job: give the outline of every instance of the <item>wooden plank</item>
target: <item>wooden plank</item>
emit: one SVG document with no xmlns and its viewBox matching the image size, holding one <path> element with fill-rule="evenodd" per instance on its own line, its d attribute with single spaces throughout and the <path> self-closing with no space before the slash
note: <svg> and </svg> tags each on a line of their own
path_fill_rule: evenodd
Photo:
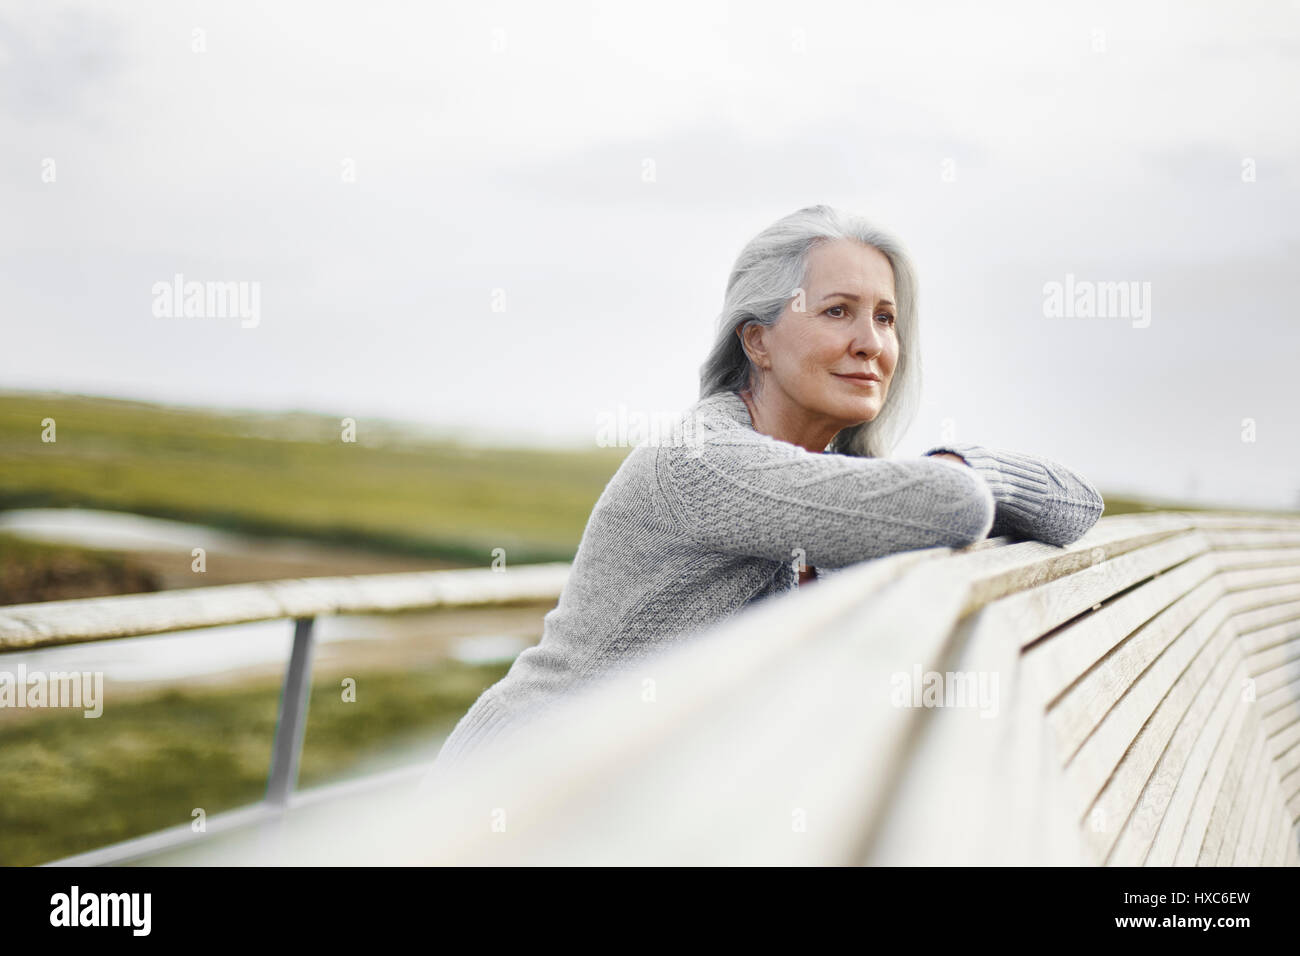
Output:
<svg viewBox="0 0 1300 956">
<path fill-rule="evenodd" d="M 917 710 L 890 704 L 891 675 L 938 659 L 965 596 L 960 582 L 936 564 L 918 567 L 881 593 L 862 595 L 849 574 L 837 576 L 769 608 L 761 632 L 781 632 L 778 640 L 792 651 L 762 670 L 736 676 L 737 661 L 756 640 L 756 617 L 740 614 L 712 636 L 643 663 L 642 667 L 538 718 L 523 733 L 470 756 L 474 772 L 431 793 L 424 815 L 438 824 L 419 838 L 429 861 L 659 861 L 804 862 L 851 861 L 859 835 L 887 787 Z M 502 840 L 472 822 L 487 819 L 492 807 L 509 808 L 511 840 Z M 653 678 L 661 703 L 649 708 L 642 699 L 642 680 Z M 557 777 L 567 781 L 560 795 L 539 783 Z M 678 782 L 689 779 L 695 799 L 683 800 Z M 794 829 L 792 821 L 807 820 L 807 829 Z"/>
<path fill-rule="evenodd" d="M 1223 563 L 1220 555 L 1191 559 L 1173 571 L 1152 580 L 1042 643 L 1030 648 L 1027 653 L 1028 667 L 1035 672 L 1033 680 L 1054 698 L 1135 631 L 1158 610 L 1210 579 L 1211 570 Z M 1190 553 L 1188 540 L 1184 539 L 1128 556 L 1134 563 L 1134 572 L 1125 576 L 1129 585 L 1142 580 L 1143 572 L 1151 571 L 1171 556 L 1180 560 Z M 1255 575 L 1258 582 L 1272 583 L 1272 575 Z M 1300 593 L 1284 587 L 1272 594 Z M 1212 590 L 1221 589 L 1216 576 L 1215 583 L 1205 585 Z M 1288 569 L 1287 581 L 1295 577 Z"/>
<path fill-rule="evenodd" d="M 1210 531 L 1256 531 L 1286 533 L 1292 531 L 1300 531 L 1300 520 L 1292 516 L 1268 516 L 1244 514 L 1233 515 L 1221 511 L 1213 513 L 1183 512 L 1161 512 L 1171 517 L 1176 517 L 1198 528 Z"/>
<path fill-rule="evenodd" d="M 1231 638 L 1227 631 L 1220 629 L 1208 643 L 1195 655 L 1157 706 L 1149 719 L 1139 730 L 1111 776 L 1104 784 L 1089 815 L 1102 811 L 1102 819 L 1115 821 L 1114 825 L 1105 829 L 1090 827 L 1089 831 L 1096 852 L 1103 860 L 1108 856 L 1122 827 L 1128 822 L 1158 763 L 1164 755 L 1175 730 L 1218 663 Z"/>
<path fill-rule="evenodd" d="M 1184 539 L 1178 553 L 1204 550 L 1205 544 L 1176 523 L 1151 521 L 1128 524 L 1117 518 L 1114 523 L 1100 522 L 1079 541 L 1061 548 L 1030 540 L 979 553 L 957 553 L 947 561 L 955 573 L 969 576 L 968 600 L 962 616 L 1011 595 L 1039 605 L 1031 613 L 1044 630 L 1066 620 L 1134 582 L 1114 582 L 1116 572 L 1129 567 L 1123 556 L 1167 540 Z M 1083 588 L 1092 591 L 1094 600 L 1086 605 L 1078 592 Z M 1047 589 L 1045 585 L 1062 580 L 1063 588 Z"/>
<path fill-rule="evenodd" d="M 1228 569 L 1227 581 L 1232 588 L 1254 588 L 1262 586 L 1296 583 L 1297 578 L 1293 569 L 1285 566 L 1266 573 L 1234 573 L 1233 569 L 1240 566 L 1259 567 L 1262 558 L 1270 558 L 1274 555 L 1263 555 L 1258 551 L 1243 551 L 1235 553 L 1242 559 L 1235 564 L 1231 559 L 1222 555 L 1215 555 L 1215 564 L 1219 570 Z M 1224 686 L 1222 690 L 1231 692 L 1219 697 L 1220 705 L 1216 712 L 1216 729 L 1221 729 L 1231 709 L 1237 689 Z M 1190 809 L 1200 778 L 1195 771 L 1191 781 L 1182 788 L 1184 796 L 1179 804 L 1184 811 L 1182 818 L 1185 822 L 1185 812 Z M 1202 747 L 1198 755 L 1197 770 L 1202 774 L 1212 752 L 1217 738 L 1211 737 Z M 952 760 L 958 757 L 960 748 L 950 744 L 942 758 L 933 758 L 935 762 L 942 760 Z M 1230 674 L 1236 662 L 1231 658 L 1223 657 L 1224 665 L 1219 671 L 1220 675 Z M 1039 648 L 1052 647 L 1048 642 L 1030 648 L 1027 656 Z M 914 788 L 913 797 L 920 796 L 920 788 Z M 1149 588 L 1159 579 L 1154 579 L 1142 588 Z M 1178 587 L 1172 587 L 1169 593 L 1177 593 Z M 1196 577 L 1195 571 L 1183 573 Z M 1237 602 L 1233 607 L 1240 608 L 1242 602 Z M 1054 641 L 1063 635 L 1053 635 Z M 1285 554 L 1289 560 L 1295 555 Z M 1225 641 L 1229 632 L 1225 632 Z M 974 752 L 968 747 L 967 752 Z"/>
<path fill-rule="evenodd" d="M 1132 692 L 1135 685 L 1153 663 L 1181 638 L 1190 634 L 1199 646 L 1228 621 L 1229 607 L 1212 579 L 1156 613 L 1114 648 L 1101 664 L 1093 666 L 1080 676 L 1049 705 L 1048 718 L 1060 743 L 1064 760 L 1071 761 L 1121 699 Z M 1153 607 L 1163 604 L 1165 597 L 1159 594 L 1156 604 L 1143 604 L 1143 588 L 1125 597 L 1135 608 L 1131 617 L 1145 616 Z"/>
<path fill-rule="evenodd" d="M 1244 805 L 1235 822 L 1234 829 L 1225 839 L 1220 852 L 1221 865 L 1258 865 L 1258 856 L 1254 855 L 1257 845 L 1255 841 L 1259 817 L 1266 814 L 1265 808 L 1276 795 L 1274 777 L 1270 771 L 1271 761 L 1266 747 L 1262 747 L 1260 761 L 1252 781 L 1248 782 L 1244 790 Z"/>
<path fill-rule="evenodd" d="M 1271 831 L 1275 831 L 1278 818 L 1285 810 L 1276 773 L 1268 766 L 1266 761 L 1264 776 L 1266 782 L 1264 794 L 1260 808 L 1254 820 L 1243 824 L 1243 838 L 1250 833 L 1248 849 L 1244 838 L 1239 845 L 1239 853 L 1233 859 L 1242 861 L 1233 865 L 1264 866 L 1275 850 L 1270 841 Z"/>
<path fill-rule="evenodd" d="M 1014 694 L 1014 681 L 999 680 L 999 717 L 985 720 L 969 709 L 935 708 L 922 715 L 914 744 L 900 771 L 898 784 L 881 810 L 879 822 L 866 842 L 861 864 L 877 866 L 914 865 L 959 865 L 981 857 L 985 849 L 978 838 L 980 821 L 997 799 L 990 791 L 1000 789 L 979 758 L 991 758 L 1001 726 L 1001 718 Z M 1001 679 L 1013 674 L 1019 653 L 1018 644 L 1005 640 L 999 647 L 981 638 L 973 624 L 994 610 L 989 606 L 968 617 L 953 637 L 954 659 L 944 667 L 956 671 L 997 673 Z M 964 800 L 952 802 L 940 780 L 963 793 Z M 955 737 L 965 748 L 952 744 Z"/>
<path fill-rule="evenodd" d="M 1300 774 L 1300 743 L 1295 743 L 1284 749 L 1275 759 L 1275 764 L 1285 798 L 1290 796 L 1292 786 L 1300 787 L 1300 775 L 1295 780 L 1291 780 L 1292 775 Z"/>
<path fill-rule="evenodd" d="M 1201 684 L 1191 705 L 1179 720 L 1166 748 L 1146 782 L 1106 860 L 1107 865 L 1138 866 L 1145 862 L 1162 822 L 1167 818 L 1184 820 L 1218 738 L 1226 724 L 1233 707 L 1235 690 L 1230 683 L 1238 666 L 1238 659 L 1228 648 L 1229 631 L 1222 631 L 1217 646 L 1207 647 L 1205 661 L 1213 666 L 1211 672 Z M 1177 799 L 1181 790 L 1184 799 Z"/>
<path fill-rule="evenodd" d="M 878 837 L 861 862 L 868 865 L 1078 865 L 1084 862 L 1074 821 L 1061 787 L 1057 760 L 1044 731 L 1041 709 L 1024 690 L 1018 671 L 1019 638 L 1014 629 L 1023 625 L 1023 618 L 1007 618 L 1000 603 L 981 610 L 964 623 L 955 642 L 958 652 L 950 666 L 955 672 L 999 674 L 999 709 L 992 718 L 968 709 L 934 709 L 926 713 L 923 726 L 878 829 Z"/>
<path fill-rule="evenodd" d="M 1288 849 L 1288 842 L 1295 822 L 1287 811 L 1286 807 L 1279 794 L 1270 811 L 1270 819 L 1267 828 L 1262 857 L 1259 866 L 1285 866 Z"/>
<path fill-rule="evenodd" d="M 1262 540 L 1258 535 L 1246 540 L 1241 538 L 1225 540 L 1224 536 L 1200 530 L 1197 535 L 1205 539 L 1212 552 L 1234 562 L 1238 567 L 1275 568 L 1295 567 L 1294 555 L 1300 548 L 1300 535 L 1292 535 L 1285 539 Z"/>
<path fill-rule="evenodd" d="M 1235 531 L 1219 530 L 1204 528 L 1201 532 L 1215 551 L 1225 551 L 1239 549 L 1290 549 L 1300 546 L 1300 532 L 1292 530 L 1266 529 L 1247 531 Z"/>
<path fill-rule="evenodd" d="M 1064 719 L 1055 719 L 1055 708 L 1049 712 L 1049 722 L 1062 742 L 1062 753 L 1066 756 L 1065 775 L 1071 789 L 1091 805 L 1140 730 L 1181 673 L 1223 624 L 1220 615 L 1210 612 L 1194 620 L 1153 663 L 1128 683 L 1111 706 L 1097 720 L 1075 750 L 1069 749 L 1078 737 L 1078 721 L 1091 721 L 1100 701 L 1110 696 L 1110 687 L 1095 688 L 1091 682 L 1077 684 L 1062 698 L 1061 707 L 1076 694 L 1088 698 L 1063 710 Z M 1216 602 L 1212 608 L 1222 608 L 1222 602 Z"/>
<path fill-rule="evenodd" d="M 1197 861 L 1199 866 L 1216 865 L 1239 797 L 1256 779 L 1255 770 L 1262 756 L 1263 748 L 1262 740 L 1252 719 L 1253 714 L 1248 713 L 1246 723 L 1249 733 L 1239 754 L 1235 755 L 1222 787 L 1217 795 Z"/>
<path fill-rule="evenodd" d="M 1213 564 L 1197 556 L 1171 572 L 1132 590 L 1025 650 L 1026 668 L 1035 684 L 1045 694 L 1043 704 L 1048 706 L 1099 662 L 1130 641 L 1133 634 L 1172 606 L 1176 614 L 1198 613 L 1189 611 L 1192 606 L 1202 610 L 1224 593 L 1213 577 Z"/>
<path fill-rule="evenodd" d="M 1145 865 L 1171 866 L 1188 829 L 1198 827 L 1203 835 L 1204 821 L 1195 819 L 1194 814 L 1201 791 L 1219 787 L 1229 754 L 1229 741 L 1235 740 L 1245 717 L 1246 709 L 1235 686 L 1240 676 L 1239 659 L 1230 647 L 1225 653 L 1228 669 L 1221 693 L 1210 716 L 1195 735 L 1186 763 L 1177 778 L 1168 805 L 1156 821 L 1156 830 L 1142 860 Z M 1117 861 L 1136 857 L 1146 839 L 1141 829 L 1135 829 L 1130 838 L 1138 843 L 1136 847 L 1122 846 L 1118 852 Z"/>
<path fill-rule="evenodd" d="M 1059 755 L 1035 693 L 1025 692 L 1015 697 L 1016 713 L 1009 715 L 1003 744 L 990 767 L 997 767 L 1004 786 L 1012 787 L 1012 793 L 997 805 L 998 813 L 989 819 L 1001 822 L 997 830 L 989 833 L 985 839 L 992 839 L 1000 832 L 1006 844 L 1005 855 L 1008 860 L 1037 859 L 1050 866 L 1076 866 L 1088 860 L 1064 778 L 1059 765 Z"/>
<path fill-rule="evenodd" d="M 1265 840 L 1265 850 L 1260 865 L 1271 867 L 1282 866 L 1285 856 L 1286 831 L 1287 817 L 1284 804 L 1278 803 L 1273 807 Z"/>
<path fill-rule="evenodd" d="M 1290 772 L 1281 782 L 1282 790 L 1282 797 L 1285 803 L 1290 806 L 1293 799 L 1300 794 L 1300 784 L 1294 772 Z M 1300 818 L 1300 813 L 1296 815 Z"/>
<path fill-rule="evenodd" d="M 1234 696 L 1237 703 L 1224 733 L 1217 743 L 1208 769 L 1196 791 L 1192 806 L 1181 830 L 1163 824 L 1148 860 L 1148 865 L 1166 865 L 1165 860 L 1172 861 L 1167 865 L 1182 866 L 1194 866 L 1206 839 L 1216 799 L 1231 777 L 1234 783 L 1241 771 L 1240 765 L 1245 756 L 1242 744 L 1248 745 L 1254 730 L 1248 719 L 1250 712 L 1247 706 Z"/>
<path fill-rule="evenodd" d="M 1276 747 L 1275 763 L 1283 788 L 1284 796 L 1288 799 L 1296 788 L 1300 788 L 1300 741 L 1291 741 L 1286 747 Z"/>
<path fill-rule="evenodd" d="M 1014 862 L 1079 859 L 1077 836 L 1060 838 L 1063 827 L 1070 827 L 1068 810 L 1057 824 L 1037 819 L 1049 802 L 1024 799 L 1054 786 L 1050 739 L 1043 735 L 1042 710 L 1031 699 L 1011 696 L 995 721 L 978 720 L 960 712 L 936 712 L 927 718 L 925 731 L 883 829 L 886 834 L 870 859 L 873 863 L 918 860 L 917 846 L 929 847 L 922 858 L 928 863 Z M 1127 547 L 1114 557 L 1101 546 L 1072 576 L 1042 582 L 981 608 L 966 628 L 959 671 L 1014 675 L 1012 696 L 1025 686 L 1024 675 L 1018 674 L 1017 647 L 1037 639 L 1043 630 L 1070 619 L 1093 604 L 1197 553 L 1204 545 L 1188 536 L 1163 535 L 1134 542 L 1131 536 L 1121 539 Z M 957 810 L 934 779 L 954 780 L 965 797 Z M 951 832 L 952 840 L 938 835 L 920 840 L 920 828 L 937 826 Z M 992 816 L 1008 820 L 1006 831 L 987 825 Z M 1022 713 L 1008 728 L 1000 726 L 1017 707 Z M 1025 768 L 1018 775 L 1006 772 L 1011 760 Z M 1004 768 L 997 776 L 986 773 L 989 765 Z M 988 834 L 988 841 L 971 840 L 976 834 Z M 1054 810 L 1065 806 L 1059 799 L 1050 803 Z M 1045 842 L 1044 833 L 1059 834 Z M 1034 578 L 1017 581 L 1022 587 Z"/>
<path fill-rule="evenodd" d="M 1264 670 L 1254 675 L 1257 696 L 1263 709 L 1268 712 L 1286 704 L 1300 700 L 1300 677 L 1295 677 L 1296 671 L 1280 666 Z M 1293 645 L 1296 659 L 1300 661 L 1300 634 L 1287 642 Z"/>
<path fill-rule="evenodd" d="M 1241 591 L 1300 583 L 1300 567 L 1292 563 L 1278 565 L 1239 567 L 1225 569 L 1221 567 L 1217 576 L 1227 591 Z M 1224 562 L 1224 552 L 1211 552 L 1217 565 Z"/>
<path fill-rule="evenodd" d="M 1295 640 L 1300 637 L 1300 601 L 1287 606 L 1274 606 L 1249 612 L 1252 616 L 1241 631 L 1239 642 L 1243 655 L 1249 657 L 1271 649 L 1284 646 L 1289 648 L 1287 654 L 1297 654 Z M 1282 663 L 1291 661 L 1291 657 L 1286 657 Z M 1260 673 L 1272 668 L 1261 668 Z"/>
<path fill-rule="evenodd" d="M 1155 630 L 1147 646 L 1159 649 L 1159 657 L 1152 662 L 1150 649 L 1144 652 L 1137 639 L 1149 629 L 1142 630 L 1123 647 L 1137 647 L 1131 658 L 1120 651 L 1107 660 L 1107 667 L 1095 669 L 1073 685 L 1049 712 L 1049 719 L 1067 757 L 1066 776 L 1072 788 L 1086 799 L 1092 799 L 1107 781 L 1176 678 L 1209 639 L 1211 629 L 1235 624 L 1236 620 L 1249 620 L 1256 612 L 1241 609 L 1242 605 L 1256 600 L 1260 592 L 1232 593 L 1201 613 L 1197 608 L 1192 621 L 1178 638 L 1162 647 L 1169 633 L 1186 623 L 1189 615 L 1170 612 L 1168 631 Z M 1264 590 L 1287 595 L 1294 585 Z"/>
<path fill-rule="evenodd" d="M 375 613 L 421 608 L 454 607 L 554 600 L 559 596 L 571 568 L 566 562 L 515 566 L 502 571 L 474 569 L 314 578 L 172 590 L 146 594 L 88 598 L 0 607 L 0 651 L 11 651 L 260 621 L 337 614 Z"/>
<path fill-rule="evenodd" d="M 1297 861 L 1293 861 L 1293 855 L 1300 847 L 1300 829 L 1288 813 L 1288 817 L 1280 844 L 1277 866 L 1292 866 L 1297 865 Z"/>
<path fill-rule="evenodd" d="M 1288 752 L 1300 744 L 1300 721 L 1293 721 L 1281 727 L 1272 735 L 1265 735 L 1265 743 L 1271 758 Z"/>
<path fill-rule="evenodd" d="M 1247 590 L 1230 591 L 1236 612 L 1244 617 L 1242 630 L 1245 631 L 1295 620 L 1297 612 L 1297 603 L 1300 599 L 1300 584 L 1279 584 Z"/>
<path fill-rule="evenodd" d="M 1272 712 L 1260 707 L 1262 715 L 1261 725 L 1271 750 L 1278 756 L 1291 748 L 1300 738 L 1300 705 L 1293 700 Z"/>
<path fill-rule="evenodd" d="M 1285 804 L 1278 799 L 1276 792 L 1268 804 L 1266 813 L 1262 814 L 1257 826 L 1257 836 L 1258 850 L 1255 863 L 1246 865 L 1265 866 L 1280 866 L 1285 852 L 1285 837 L 1286 821 Z"/>
<path fill-rule="evenodd" d="M 1260 745 L 1254 750 L 1226 818 L 1215 866 L 1230 866 L 1237 855 L 1247 822 L 1252 818 L 1264 796 L 1264 781 L 1269 760 L 1261 739 Z"/>
<path fill-rule="evenodd" d="M 1210 550 L 1221 571 L 1231 574 L 1241 571 L 1269 571 L 1278 576 L 1276 583 L 1282 584 L 1294 579 L 1296 568 L 1300 566 L 1300 548 L 1249 548 L 1232 550 Z"/>
<path fill-rule="evenodd" d="M 1208 865 L 1229 866 L 1235 853 L 1239 833 L 1244 815 L 1260 796 L 1260 786 L 1268 765 L 1267 751 L 1262 736 L 1257 727 L 1241 771 L 1241 775 L 1234 788 L 1225 790 L 1218 795 L 1218 808 L 1223 811 L 1219 818 L 1222 825 L 1217 834 L 1217 852 L 1212 851 L 1207 854 L 1207 848 L 1203 846 L 1202 853 L 1210 861 Z M 1247 716 L 1247 723 L 1257 722 L 1257 709 L 1252 706 Z"/>
<path fill-rule="evenodd" d="M 1282 683 L 1295 672 L 1280 667 L 1257 675 L 1252 675 L 1258 707 L 1261 714 L 1261 726 L 1266 735 L 1271 737 L 1300 719 L 1300 678 L 1287 683 Z M 1265 681 L 1273 686 L 1273 690 L 1265 690 Z"/>
<path fill-rule="evenodd" d="M 930 745 L 934 755 L 928 758 L 930 765 L 950 765 L 972 754 L 988 754 L 990 747 L 986 740 L 981 746 L 971 746 L 975 740 L 980 739 L 980 735 L 972 733 L 970 729 L 980 727 L 977 723 L 967 722 L 967 732 L 963 734 L 950 732 L 948 744 L 944 747 Z M 1293 569 L 1283 568 L 1279 571 L 1266 574 L 1238 574 L 1229 580 L 1234 586 L 1241 587 L 1294 582 L 1296 578 Z M 900 805 L 904 807 L 918 807 L 923 805 L 925 793 L 935 794 L 936 789 L 925 790 L 918 783 L 904 789 L 911 795 L 904 799 L 900 798 Z M 1257 551 L 1243 551 L 1238 553 L 1242 564 L 1249 566 L 1251 562 L 1258 562 L 1262 555 Z M 1215 745 L 1212 738 L 1198 758 L 1198 768 L 1203 770 Z M 916 846 L 911 837 L 901 838 L 904 842 L 895 841 L 894 848 L 896 855 L 894 862 L 902 862 L 901 847 L 907 845 Z M 988 806 L 997 802 L 986 797 L 982 801 L 964 800 L 962 805 L 968 809 Z M 1214 564 L 1219 570 L 1237 567 L 1231 559 L 1216 555 Z M 1232 697 L 1222 697 L 1224 704 L 1218 709 L 1219 721 L 1226 720 Z M 903 828 L 899 832 L 915 831 L 924 815 L 912 811 L 912 824 L 910 828 Z M 999 608 L 1017 601 L 1028 604 L 1023 594 L 999 601 Z M 1182 803 L 1189 807 L 1196 788 L 1194 784 L 1183 789 L 1187 796 Z M 1221 673 L 1228 674 L 1235 665 L 1235 660 L 1228 659 Z M 1076 624 L 1053 636 L 1053 641 L 1057 641 L 1066 633 L 1080 626 Z M 1183 571 L 1184 576 L 1194 579 L 1200 576 L 1195 568 L 1191 571 Z M 1167 594 L 1176 595 L 1180 589 L 1177 579 L 1174 586 L 1168 588 Z M 1039 648 L 1052 647 L 1049 642 L 1031 647 L 1027 657 Z M 962 789 L 963 793 L 970 794 L 970 773 Z M 1025 674 L 1021 676 L 1017 689 L 1022 691 Z M 949 715 L 943 715 L 948 723 L 954 723 L 954 719 Z M 938 810 L 937 806 L 931 810 L 931 819 Z M 927 774 L 918 774 L 915 779 L 924 779 Z M 1151 588 L 1156 579 L 1142 587 Z M 1105 634 L 1105 630 L 1099 627 L 1097 632 Z M 1006 622 L 1001 622 L 1002 629 L 1006 629 Z M 1167 541 L 1164 549 L 1170 550 Z M 1184 567 L 1194 563 L 1189 560 Z M 1112 633 L 1119 628 L 1111 627 Z M 1060 587 L 1058 583 L 1050 587 Z M 988 739 L 989 733 L 982 736 Z M 946 841 L 936 840 L 940 844 Z M 896 817 L 901 812 L 895 811 Z M 880 859 L 891 859 L 885 856 Z"/>
<path fill-rule="evenodd" d="M 995 633 L 1003 640 L 995 652 L 982 651 L 985 667 L 966 667 L 966 671 L 1014 672 L 1006 636 L 1029 643 L 1054 624 L 1064 622 L 1098 601 L 1181 562 L 1205 547 L 1189 536 L 1164 536 L 1141 542 L 1140 548 L 1127 548 L 1120 557 L 1093 553 L 1093 562 L 1068 578 L 1039 582 L 1028 590 L 1002 597 L 992 615 L 985 606 L 980 636 Z M 1018 815 L 1009 827 L 1020 835 L 1033 829 L 1025 825 L 1027 808 L 1013 799 L 1027 791 L 1027 783 L 1044 775 L 1043 767 L 1021 775 L 997 774 L 996 783 L 1012 783 L 992 797 L 985 786 L 983 801 L 971 798 L 980 763 L 971 763 L 972 754 L 1008 747 L 1011 735 L 1004 731 L 999 737 L 990 725 L 945 712 L 929 719 L 931 735 L 942 741 L 925 748 L 927 756 L 917 758 L 924 770 L 912 774 L 910 780 L 926 779 L 942 766 L 947 779 L 961 779 L 963 814 L 954 814 L 950 803 L 942 814 L 918 814 L 917 807 L 929 805 L 942 788 L 905 784 L 885 829 L 891 836 L 871 859 L 901 861 L 902 847 L 915 859 L 916 841 L 897 835 L 912 831 L 925 819 L 942 818 L 951 825 L 964 827 L 957 817 L 974 821 L 1012 805 Z M 932 839 L 925 843 L 939 849 L 940 861 L 955 855 L 968 862 L 998 858 L 1010 862 L 1026 860 L 1027 840 L 1007 840 L 1005 832 L 997 840 L 997 847 L 971 848 L 971 841 Z M 1017 731 L 1031 723 L 1041 735 L 1041 715 L 1029 711 L 1025 720 L 1014 725 Z M 1078 851 L 1071 845 L 1060 851 L 1062 857 L 1078 858 Z M 965 832 L 990 832 L 987 826 L 973 825 Z M 1020 755 L 1027 754 L 1035 754 L 1033 745 L 1024 745 Z M 1035 579 L 1017 580 L 1021 588 Z M 1214 567 L 1206 564 L 1205 575 L 1213 574 Z M 975 648 L 985 648 L 976 634 Z M 1177 583 L 1168 592 L 1177 594 Z M 997 667 L 987 666 L 995 658 Z M 1005 759 L 995 765 L 1006 766 Z"/>
<path fill-rule="evenodd" d="M 1244 617 L 1242 629 L 1243 634 L 1258 629 L 1300 621 L 1300 600 L 1296 596 L 1300 591 L 1300 586 L 1293 584 L 1263 587 L 1251 590 L 1230 591 L 1237 599 L 1236 603 Z"/>
<path fill-rule="evenodd" d="M 1278 806 L 1276 814 L 1276 825 L 1270 841 L 1273 851 L 1265 865 L 1274 866 L 1285 866 L 1288 853 L 1288 841 L 1292 833 L 1294 822 L 1287 811 L 1284 802 Z"/>
<path fill-rule="evenodd" d="M 1284 642 L 1272 643 L 1268 646 L 1256 651 L 1248 651 L 1243 655 L 1249 676 L 1258 682 L 1268 681 L 1270 686 L 1275 686 L 1291 676 L 1297 656 L 1296 642 L 1291 638 Z M 1276 627 L 1290 631 L 1290 622 L 1284 622 Z M 1270 641 L 1273 635 L 1267 635 Z"/>
</svg>

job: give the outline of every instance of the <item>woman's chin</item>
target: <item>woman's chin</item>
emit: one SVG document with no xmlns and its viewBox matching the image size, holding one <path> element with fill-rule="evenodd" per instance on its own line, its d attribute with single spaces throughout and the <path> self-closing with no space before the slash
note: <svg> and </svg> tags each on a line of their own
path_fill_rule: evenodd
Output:
<svg viewBox="0 0 1300 956">
<path fill-rule="evenodd" d="M 878 404 L 874 401 L 866 400 L 850 403 L 848 407 L 843 409 L 843 416 L 850 424 L 845 427 L 855 426 L 873 420 L 879 412 Z"/>
</svg>

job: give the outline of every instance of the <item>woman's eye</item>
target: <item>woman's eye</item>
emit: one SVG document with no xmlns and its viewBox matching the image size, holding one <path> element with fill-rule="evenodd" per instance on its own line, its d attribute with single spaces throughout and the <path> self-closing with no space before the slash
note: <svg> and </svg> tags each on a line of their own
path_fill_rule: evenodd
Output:
<svg viewBox="0 0 1300 956">
<path fill-rule="evenodd" d="M 840 319 L 848 314 L 848 307 L 844 306 L 832 306 L 825 312 L 834 319 Z M 888 312 L 880 312 L 876 319 L 883 317 L 886 322 L 892 325 L 894 324 L 894 317 Z M 834 313 L 839 311 L 840 315 Z"/>
<path fill-rule="evenodd" d="M 839 318 L 843 315 L 831 315 L 838 310 L 841 313 L 847 313 L 846 307 L 837 305 L 829 308 L 824 312 L 834 318 Z M 885 312 L 877 315 L 877 319 L 883 317 L 889 325 L 893 325 L 896 319 L 891 313 Z"/>
</svg>

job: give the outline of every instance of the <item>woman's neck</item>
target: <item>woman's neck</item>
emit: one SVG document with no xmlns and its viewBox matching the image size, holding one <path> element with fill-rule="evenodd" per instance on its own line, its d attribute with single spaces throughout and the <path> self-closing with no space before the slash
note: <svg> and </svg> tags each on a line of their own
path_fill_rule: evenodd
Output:
<svg viewBox="0 0 1300 956">
<path fill-rule="evenodd" d="M 738 393 L 747 406 L 754 429 L 760 433 L 804 448 L 812 453 L 823 453 L 838 432 L 832 425 L 816 427 L 786 412 L 768 407 L 769 403 L 758 400 L 748 388 L 743 388 Z"/>
</svg>

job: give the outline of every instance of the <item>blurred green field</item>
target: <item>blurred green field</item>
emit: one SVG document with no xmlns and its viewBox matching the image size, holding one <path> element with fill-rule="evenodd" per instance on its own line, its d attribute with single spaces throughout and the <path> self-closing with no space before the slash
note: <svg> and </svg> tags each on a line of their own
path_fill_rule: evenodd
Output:
<svg viewBox="0 0 1300 956">
<path fill-rule="evenodd" d="M 27 507 L 81 507 L 130 512 L 254 534 L 279 535 L 478 564 L 488 563 L 493 548 L 502 547 L 513 563 L 572 559 L 593 505 L 629 449 L 594 448 L 587 452 L 476 448 L 453 443 L 413 439 L 382 422 L 357 421 L 357 442 L 341 441 L 340 417 L 310 414 L 229 414 L 105 398 L 0 392 L 0 510 Z M 42 420 L 55 420 L 56 442 L 42 442 Z"/>
<path fill-rule="evenodd" d="M 80 710 L 52 709 L 26 712 L 0 721 L 0 865 L 29 865 L 43 863 L 191 821 L 195 807 L 210 815 L 252 804 L 264 797 L 280 694 L 279 680 L 242 681 L 229 687 L 169 689 L 155 695 L 115 699 L 111 685 L 106 686 L 102 716 L 87 720 Z M 481 692 L 505 674 L 508 663 L 471 665 L 451 660 L 426 669 L 348 673 L 356 680 L 356 701 L 343 701 L 339 673 L 315 673 L 300 767 L 299 787 L 310 787 L 385 769 L 383 754 L 400 752 L 405 764 L 418 752 L 432 762 L 441 741 Z"/>
</svg>

